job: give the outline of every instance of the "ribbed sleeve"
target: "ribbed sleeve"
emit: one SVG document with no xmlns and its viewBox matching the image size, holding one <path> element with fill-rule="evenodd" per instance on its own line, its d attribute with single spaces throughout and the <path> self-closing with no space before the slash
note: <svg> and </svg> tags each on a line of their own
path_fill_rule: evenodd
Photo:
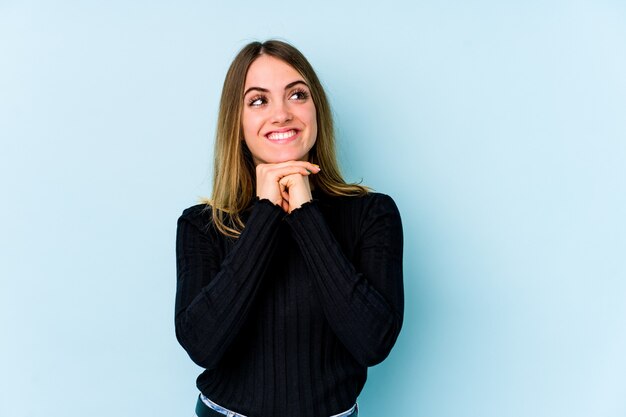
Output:
<svg viewBox="0 0 626 417">
<path fill-rule="evenodd" d="M 245 229 L 225 258 L 221 259 L 218 242 L 212 239 L 216 233 L 202 233 L 200 224 L 185 213 L 179 218 L 177 233 L 177 288 L 175 326 L 178 340 L 196 364 L 208 369 L 214 367 L 237 334 L 245 321 L 271 255 L 276 235 L 277 226 L 284 214 L 282 210 L 267 200 L 259 200 L 254 206 Z"/>
<path fill-rule="evenodd" d="M 388 196 L 381 196 L 366 208 L 367 215 L 364 219 L 355 212 L 344 218 L 363 221 L 356 256 L 359 262 L 355 265 L 346 257 L 315 202 L 308 203 L 291 213 L 286 219 L 290 226 L 315 283 L 315 287 L 330 327 L 358 362 L 366 366 L 373 366 L 386 358 L 399 335 L 403 318 L 403 291 L 402 260 L 403 238 L 400 217 L 396 205 Z M 349 230 L 353 225 L 343 224 Z"/>
</svg>

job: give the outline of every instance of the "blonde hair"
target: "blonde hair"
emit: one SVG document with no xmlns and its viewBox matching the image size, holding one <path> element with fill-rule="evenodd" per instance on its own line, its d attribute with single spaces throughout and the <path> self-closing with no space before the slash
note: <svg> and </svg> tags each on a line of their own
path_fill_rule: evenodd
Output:
<svg viewBox="0 0 626 417">
<path fill-rule="evenodd" d="M 312 67 L 303 55 L 293 45 L 277 40 L 270 40 L 263 43 L 256 42 L 249 43 L 237 54 L 226 75 L 221 96 L 215 140 L 213 189 L 211 199 L 200 200 L 211 206 L 213 221 L 218 230 L 225 235 L 238 238 L 245 225 L 241 217 L 241 212 L 250 205 L 256 196 L 255 184 L 256 172 L 251 153 L 243 140 L 241 116 L 243 108 L 243 98 L 245 81 L 249 67 L 260 55 L 265 54 L 281 60 L 293 67 L 302 76 L 309 87 L 316 111 L 318 133 L 315 144 L 309 153 L 309 161 L 320 166 L 321 172 L 310 177 L 312 187 L 332 196 L 346 196 L 365 195 L 369 190 L 366 186 L 346 183 L 341 175 L 336 156 L 334 129 L 331 111 L 326 95 L 320 82 Z"/>
</svg>

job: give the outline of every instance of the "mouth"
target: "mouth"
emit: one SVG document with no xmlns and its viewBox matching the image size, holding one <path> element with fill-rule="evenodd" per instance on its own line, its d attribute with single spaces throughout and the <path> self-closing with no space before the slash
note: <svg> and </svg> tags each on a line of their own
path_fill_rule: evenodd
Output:
<svg viewBox="0 0 626 417">
<path fill-rule="evenodd" d="M 272 141 L 287 141 L 291 139 L 295 138 L 299 131 L 295 129 L 289 129 L 291 130 L 281 131 L 275 131 L 271 132 L 266 135 L 266 138 Z"/>
</svg>

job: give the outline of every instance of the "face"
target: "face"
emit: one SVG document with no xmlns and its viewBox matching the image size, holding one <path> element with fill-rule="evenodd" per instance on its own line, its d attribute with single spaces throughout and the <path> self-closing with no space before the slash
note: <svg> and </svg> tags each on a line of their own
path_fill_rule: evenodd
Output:
<svg viewBox="0 0 626 417">
<path fill-rule="evenodd" d="M 283 61 L 267 55 L 261 55 L 249 66 L 244 89 L 244 102 L 242 116 L 242 125 L 245 142 L 252 154 L 255 164 L 264 163 L 275 163 L 294 160 L 308 160 L 308 155 L 316 140 L 317 132 L 316 110 L 308 86 L 301 75 L 292 67 Z"/>
</svg>

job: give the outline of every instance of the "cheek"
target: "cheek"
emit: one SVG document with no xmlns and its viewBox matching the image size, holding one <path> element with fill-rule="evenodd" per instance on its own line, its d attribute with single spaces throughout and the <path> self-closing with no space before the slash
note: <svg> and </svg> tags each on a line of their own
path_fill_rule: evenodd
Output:
<svg viewBox="0 0 626 417">
<path fill-rule="evenodd" d="M 313 107 L 312 115 L 311 113 L 310 120 L 311 130 L 313 134 L 313 138 L 316 139 L 317 137 L 317 130 L 318 132 L 317 125 L 317 121 L 315 109 Z"/>
<path fill-rule="evenodd" d="M 317 131 L 317 123 L 315 106 L 312 103 L 311 106 L 306 108 L 303 108 L 303 111 L 301 115 L 301 119 L 308 125 L 311 131 L 311 132 L 316 133 Z"/>
<path fill-rule="evenodd" d="M 254 115 L 248 112 L 244 111 L 242 115 L 242 129 L 244 133 L 244 136 L 250 136 L 255 135 L 259 128 L 258 118 L 255 118 Z"/>
</svg>

